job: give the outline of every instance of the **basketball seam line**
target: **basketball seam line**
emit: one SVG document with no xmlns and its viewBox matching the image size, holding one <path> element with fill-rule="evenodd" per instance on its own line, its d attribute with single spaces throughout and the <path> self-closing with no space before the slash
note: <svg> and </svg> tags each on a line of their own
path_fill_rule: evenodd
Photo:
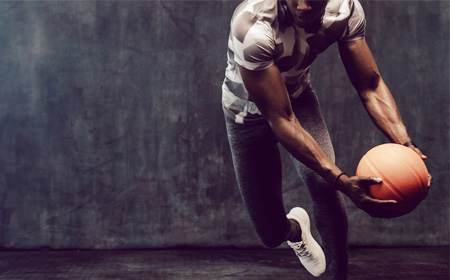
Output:
<svg viewBox="0 0 450 280">
<path fill-rule="evenodd" d="M 379 169 L 377 169 L 369 157 L 367 157 L 368 165 L 376 171 L 382 176 L 383 176 L 382 180 L 391 191 L 396 194 L 396 195 L 404 200 L 405 198 L 393 185 L 389 180 L 387 180 Z"/>
<path fill-rule="evenodd" d="M 411 162 L 406 161 L 405 164 L 406 165 L 408 166 L 410 170 L 414 170 L 411 173 L 413 174 L 417 181 L 421 183 L 422 197 L 422 201 L 426 193 L 426 189 L 424 188 L 424 184 L 422 184 L 422 178 L 417 174 L 417 170 L 409 163 Z"/>
</svg>

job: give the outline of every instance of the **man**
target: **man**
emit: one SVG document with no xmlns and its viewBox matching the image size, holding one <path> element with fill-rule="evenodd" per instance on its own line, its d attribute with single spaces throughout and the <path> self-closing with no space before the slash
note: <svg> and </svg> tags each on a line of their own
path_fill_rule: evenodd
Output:
<svg viewBox="0 0 450 280">
<path fill-rule="evenodd" d="M 397 201 L 384 201 L 371 198 L 366 193 L 366 186 L 382 182 L 380 178 L 349 177 L 334 164 L 334 152 L 326 126 L 321 113 L 316 95 L 310 83 L 309 68 L 315 57 L 337 41 L 341 57 L 350 79 L 375 125 L 393 142 L 411 147 L 424 159 L 426 158 L 411 140 L 398 112 L 394 99 L 381 77 L 365 39 L 365 21 L 363 9 L 357 0 L 246 0 L 236 8 L 231 21 L 231 30 L 228 45 L 228 64 L 224 81 L 222 102 L 226 118 L 227 130 L 236 175 L 241 194 L 255 229 L 263 243 L 269 247 L 276 247 L 286 241 L 292 247 L 307 270 L 315 276 L 321 275 L 327 267 L 332 279 L 347 279 L 348 268 L 347 245 L 347 215 L 341 192 L 348 196 L 358 207 L 375 217 L 389 217 L 389 213 L 383 211 L 381 206 L 395 204 Z M 293 157 L 296 169 L 308 188 L 313 201 L 316 226 L 322 238 L 325 254 L 311 235 L 308 214 L 300 207 L 295 208 L 286 216 L 282 198 L 281 177 L 281 164 L 277 142 L 282 144 Z"/>
</svg>

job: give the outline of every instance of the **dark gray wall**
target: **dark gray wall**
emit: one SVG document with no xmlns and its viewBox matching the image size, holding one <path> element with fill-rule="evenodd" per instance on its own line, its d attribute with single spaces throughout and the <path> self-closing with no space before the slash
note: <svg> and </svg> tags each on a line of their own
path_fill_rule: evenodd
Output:
<svg viewBox="0 0 450 280">
<path fill-rule="evenodd" d="M 226 48 L 229 21 L 237 1 L 114 1 L 4 1 L 0 2 L 0 179 L 0 248 L 32 248 L 44 246 L 55 248 L 103 248 L 158 247 L 182 245 L 215 246 L 259 246 L 238 193 L 229 153 L 220 102 L 221 84 L 226 63 Z M 448 245 L 449 187 L 448 123 L 449 119 L 449 5 L 447 1 L 364 1 L 368 24 L 367 38 L 383 75 L 394 94 L 411 135 L 429 157 L 428 166 L 434 176 L 434 186 L 428 197 L 414 213 L 394 220 L 372 219 L 349 203 L 350 243 L 368 245 Z M 344 72 L 336 48 L 332 47 L 319 58 L 313 69 L 313 78 L 335 145 L 339 166 L 352 174 L 359 159 L 369 148 L 387 141 L 370 122 Z M 300 204 L 311 211 L 311 204 L 306 190 L 296 176 L 285 152 L 283 152 L 286 209 Z"/>
</svg>

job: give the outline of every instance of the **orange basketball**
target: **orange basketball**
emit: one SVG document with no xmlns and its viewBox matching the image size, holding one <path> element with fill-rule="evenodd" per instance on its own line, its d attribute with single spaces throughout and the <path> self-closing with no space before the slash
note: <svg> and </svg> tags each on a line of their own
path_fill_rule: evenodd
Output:
<svg viewBox="0 0 450 280">
<path fill-rule="evenodd" d="M 375 198 L 386 200 L 396 200 L 397 204 L 393 206 L 388 206 L 389 210 L 392 214 L 392 218 L 404 215 L 412 211 L 426 197 L 428 186 L 428 171 L 421 157 L 411 149 L 402 145 L 396 144 L 384 144 L 375 147 L 370 150 L 363 156 L 358 165 L 356 172 L 356 176 L 367 177 L 377 177 L 382 178 L 382 184 L 375 184 L 369 187 L 369 195 Z"/>
</svg>

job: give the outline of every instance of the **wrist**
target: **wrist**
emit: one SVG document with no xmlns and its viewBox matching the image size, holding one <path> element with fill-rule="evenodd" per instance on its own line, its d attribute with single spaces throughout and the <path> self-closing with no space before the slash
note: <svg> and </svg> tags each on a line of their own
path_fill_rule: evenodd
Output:
<svg viewBox="0 0 450 280">
<path fill-rule="evenodd" d="M 346 175 L 347 174 L 343 172 L 337 176 L 332 186 L 333 186 L 333 188 L 344 193 L 347 193 L 348 191 L 348 184 L 346 184 L 346 181 L 350 178 Z"/>
<path fill-rule="evenodd" d="M 327 162 L 322 162 L 319 170 L 316 171 L 328 184 L 332 186 L 336 180 L 336 179 L 343 171 L 333 163 L 331 161 Z"/>
<path fill-rule="evenodd" d="M 417 146 L 415 142 L 411 140 L 410 140 L 406 142 L 401 145 L 408 147 L 413 146 L 417 148 Z"/>
<path fill-rule="evenodd" d="M 334 181 L 332 186 L 336 189 L 340 179 L 342 176 L 346 176 L 346 173 L 345 172 L 341 172 L 336 178 Z"/>
</svg>

